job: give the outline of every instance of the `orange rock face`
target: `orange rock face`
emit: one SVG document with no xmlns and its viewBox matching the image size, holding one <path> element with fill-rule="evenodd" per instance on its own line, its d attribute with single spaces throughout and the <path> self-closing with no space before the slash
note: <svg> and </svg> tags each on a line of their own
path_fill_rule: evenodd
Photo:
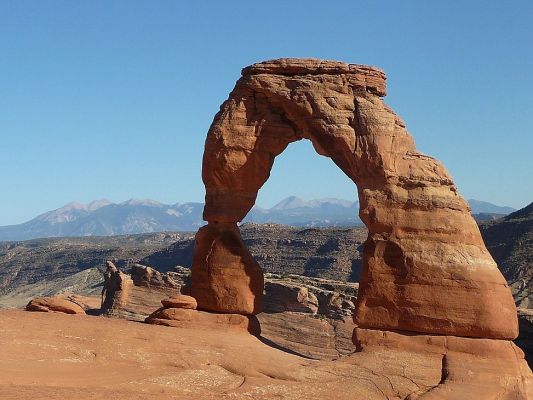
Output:
<svg viewBox="0 0 533 400">
<path fill-rule="evenodd" d="M 197 301 L 198 309 L 210 311 L 247 314 L 256 314 L 262 311 L 262 304 L 264 280 L 260 267 L 249 252 L 241 238 L 239 230 L 235 223 L 223 223 L 211 222 L 206 226 L 202 227 L 197 233 L 195 241 L 195 250 L 193 258 L 192 283 L 191 294 Z"/>
<path fill-rule="evenodd" d="M 415 391 L 408 397 L 409 400 L 468 399 L 508 399 L 515 398 L 530 399 L 533 394 L 533 376 L 524 358 L 524 353 L 512 341 L 502 340 L 409 334 L 356 328 L 354 332 L 354 342 L 358 348 L 358 363 L 372 369 L 380 369 L 393 357 L 401 358 L 401 353 L 409 355 L 410 361 L 408 365 L 411 371 L 422 370 L 415 360 L 422 358 L 426 368 L 431 365 L 431 369 L 441 377 L 439 383 L 430 389 L 426 388 Z"/>
<path fill-rule="evenodd" d="M 174 308 L 193 309 L 193 310 L 197 308 L 197 303 L 195 298 L 190 296 L 180 294 L 169 298 L 161 300 L 161 304 L 166 308 Z"/>
<path fill-rule="evenodd" d="M 239 314 L 221 314 L 199 311 L 191 309 L 182 308 L 162 307 L 146 318 L 145 322 L 155 325 L 161 325 L 182 328 L 198 328 L 218 330 L 231 330 L 246 331 L 255 335 L 260 335 L 260 329 L 258 321 L 252 316 L 246 316 Z"/>
<path fill-rule="evenodd" d="M 199 309 L 241 313 L 258 313 L 263 289 L 261 272 L 242 243 L 237 226 L 254 204 L 258 191 L 268 178 L 275 158 L 293 141 L 309 139 L 318 153 L 331 158 L 357 187 L 360 201 L 360 216 L 370 232 L 364 249 L 364 263 L 355 321 L 363 328 L 410 331 L 423 333 L 513 340 L 517 335 L 516 311 L 509 288 L 486 248 L 467 204 L 459 194 L 450 176 L 440 162 L 418 152 L 402 120 L 381 99 L 386 94 L 384 73 L 372 67 L 310 59 L 280 59 L 252 65 L 244 69 L 242 76 L 214 119 L 207 136 L 203 161 L 203 179 L 206 189 L 205 219 L 209 224 L 198 232 L 193 265 L 193 295 L 198 301 Z"/>
</svg>

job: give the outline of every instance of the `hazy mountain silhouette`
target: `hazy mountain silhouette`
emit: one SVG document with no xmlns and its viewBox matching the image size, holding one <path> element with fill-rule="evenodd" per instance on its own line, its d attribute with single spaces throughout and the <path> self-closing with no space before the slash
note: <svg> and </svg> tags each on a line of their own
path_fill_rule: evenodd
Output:
<svg viewBox="0 0 533 400">
<path fill-rule="evenodd" d="M 169 205 L 148 199 L 144 200 L 133 199 L 120 203 L 113 203 L 105 198 L 87 204 L 70 203 L 58 209 L 44 213 L 29 221 L 21 224 L 0 227 L 0 241 L 25 240 L 46 237 L 103 236 L 170 231 L 195 231 L 205 223 L 202 219 L 203 203 L 189 203 Z M 316 199 L 307 201 L 292 195 L 267 210 L 256 205 L 243 222 L 276 223 L 301 227 L 352 226 L 361 224 L 358 214 L 360 203 L 341 199 L 331 198 Z M 515 211 L 509 207 L 503 207 L 477 200 L 469 200 L 473 211 L 484 219 L 491 219 Z"/>
</svg>

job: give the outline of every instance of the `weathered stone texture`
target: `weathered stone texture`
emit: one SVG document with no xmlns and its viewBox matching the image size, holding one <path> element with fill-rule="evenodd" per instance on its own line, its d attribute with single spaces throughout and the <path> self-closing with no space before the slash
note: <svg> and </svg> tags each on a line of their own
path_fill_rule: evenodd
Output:
<svg viewBox="0 0 533 400">
<path fill-rule="evenodd" d="M 247 249 L 242 240 L 239 230 L 235 224 L 215 222 L 201 228 L 196 235 L 195 250 L 193 261 L 194 269 L 192 275 L 192 296 L 196 298 L 199 309 L 211 311 L 248 314 L 256 314 L 262 310 L 263 284 L 264 286 L 263 274 L 259 266 Z"/>
<path fill-rule="evenodd" d="M 102 301 L 101 312 L 105 315 L 128 319 L 138 321 L 142 321 L 150 314 L 161 305 L 161 301 L 170 297 L 180 294 L 181 286 L 179 282 L 174 281 L 169 274 L 162 274 L 150 267 L 139 265 L 135 265 L 132 269 L 131 276 L 120 271 L 112 262 L 107 261 L 107 269 L 104 273 L 104 286 L 102 294 Z"/>
<path fill-rule="evenodd" d="M 25 309 L 28 311 L 45 312 L 58 312 L 68 314 L 85 314 L 85 310 L 77 304 L 71 301 L 64 298 L 53 296 L 55 297 L 40 297 L 32 299 L 27 305 Z"/>
<path fill-rule="evenodd" d="M 209 224 L 197 234 L 193 268 L 193 293 L 200 309 L 256 314 L 260 309 L 261 285 L 260 273 L 242 243 L 237 226 L 254 204 L 258 191 L 268 178 L 275 158 L 292 142 L 305 138 L 311 141 L 319 154 L 329 157 L 357 186 L 360 204 L 360 216 L 370 232 L 365 246 L 356 321 L 363 328 L 402 330 L 424 333 L 513 340 L 518 334 L 515 306 L 507 285 L 485 246 L 467 204 L 459 194 L 449 174 L 437 160 L 419 153 L 402 120 L 380 99 L 385 93 L 385 75 L 377 69 L 349 64 L 308 59 L 282 59 L 256 64 L 243 70 L 243 75 L 215 118 L 207 135 L 202 174 L 206 189 L 204 218 Z"/>
</svg>

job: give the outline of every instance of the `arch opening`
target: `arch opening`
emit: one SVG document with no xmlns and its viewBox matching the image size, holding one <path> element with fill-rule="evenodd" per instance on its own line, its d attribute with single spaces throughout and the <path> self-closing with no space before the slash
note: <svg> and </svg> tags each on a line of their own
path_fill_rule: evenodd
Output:
<svg viewBox="0 0 533 400">
<path fill-rule="evenodd" d="M 269 178 L 259 190 L 255 206 L 261 207 L 258 213 L 254 209 L 244 218 L 243 222 L 278 223 L 301 227 L 322 226 L 326 224 L 337 226 L 353 226 L 362 225 L 358 217 L 358 196 L 355 184 L 343 174 L 339 170 L 329 157 L 324 157 L 317 155 L 309 140 L 304 139 L 291 143 L 275 160 Z M 333 205 L 339 199 L 339 215 L 327 213 L 324 217 L 328 221 L 312 220 L 316 216 L 304 214 L 301 218 L 296 214 L 292 219 L 289 214 L 290 210 L 302 207 L 313 207 Z M 265 213 L 264 219 L 261 212 Z"/>
<path fill-rule="evenodd" d="M 262 206 L 258 209 L 253 208 L 238 226 L 243 232 L 245 242 L 250 248 L 263 272 L 285 275 L 292 274 L 350 282 L 358 282 L 362 266 L 362 236 L 366 234 L 359 216 L 359 203 L 355 184 L 343 174 L 329 158 L 318 155 L 311 143 L 306 139 L 291 143 L 275 160 L 269 178 L 258 192 L 256 205 Z M 265 248 L 257 246 L 255 237 L 261 242 L 266 237 Z M 282 259 L 269 257 L 270 251 L 275 251 Z M 248 223 L 269 224 L 263 227 L 247 226 Z M 264 209 L 265 199 L 270 199 L 269 207 Z M 248 241 L 250 232 L 254 232 L 253 241 Z M 316 228 L 328 228 L 323 231 Z"/>
</svg>

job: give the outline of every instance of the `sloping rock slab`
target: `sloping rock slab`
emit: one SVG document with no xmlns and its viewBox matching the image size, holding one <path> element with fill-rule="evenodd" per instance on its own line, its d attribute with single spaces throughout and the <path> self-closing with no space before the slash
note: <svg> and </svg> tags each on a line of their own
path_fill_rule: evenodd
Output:
<svg viewBox="0 0 533 400">
<path fill-rule="evenodd" d="M 156 311 L 146 318 L 145 322 L 151 324 L 168 326 L 182 328 L 202 328 L 220 330 L 232 330 L 247 331 L 254 335 L 260 335 L 260 329 L 256 318 L 252 316 L 248 316 L 237 314 L 223 314 L 200 311 L 191 309 L 175 308 L 161 308 Z"/>
<path fill-rule="evenodd" d="M 80 306 L 83 310 L 87 312 L 93 310 L 99 310 L 101 306 L 101 298 L 97 296 L 86 296 L 75 294 L 73 294 L 66 297 L 67 300 Z"/>
<path fill-rule="evenodd" d="M 261 328 L 261 336 L 267 344 L 282 350 L 308 358 L 326 360 L 332 360 L 355 352 L 355 346 L 352 342 L 352 333 L 355 326 L 350 317 L 344 320 L 336 320 L 325 318 L 320 318 L 307 314 L 287 312 L 280 313 L 262 313 L 257 315 Z"/>
</svg>

